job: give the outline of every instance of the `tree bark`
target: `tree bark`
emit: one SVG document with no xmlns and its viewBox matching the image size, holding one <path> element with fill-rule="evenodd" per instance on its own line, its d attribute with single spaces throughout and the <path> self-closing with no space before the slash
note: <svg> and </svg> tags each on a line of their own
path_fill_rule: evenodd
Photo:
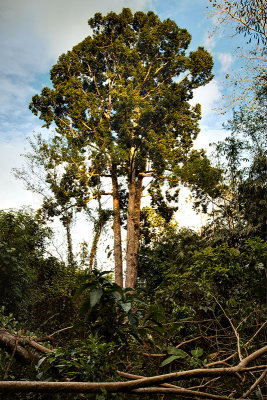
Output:
<svg viewBox="0 0 267 400">
<path fill-rule="evenodd" d="M 115 273 L 115 283 L 121 287 L 123 287 L 123 275 L 122 254 L 121 231 L 121 225 L 120 206 L 119 189 L 117 175 L 117 171 L 116 164 L 112 163 L 111 168 L 112 185 L 113 199 L 113 221 L 114 243 L 114 251 Z"/>
<path fill-rule="evenodd" d="M 125 287 L 134 288 L 136 284 L 138 269 L 139 238 L 140 234 L 140 209 L 141 205 L 142 183 L 142 178 L 140 175 L 136 180 L 136 175 L 134 162 L 134 158 L 132 157 L 130 178 L 129 187 L 128 213 L 127 222 L 127 254 L 126 258 L 127 262 L 126 271 L 126 276 Z"/>
<path fill-rule="evenodd" d="M 0 329 L 0 348 L 2 348 L 8 352 L 8 353 L 12 354 L 15 349 L 14 356 L 14 358 L 24 364 L 35 364 L 38 362 L 39 358 L 37 355 L 24 348 L 18 341 L 16 336 L 11 334 L 7 331 L 4 329 Z"/>
<path fill-rule="evenodd" d="M 71 269 L 75 268 L 74 267 L 74 260 L 72 243 L 71 230 L 70 226 L 71 224 L 71 217 L 69 216 L 68 215 L 64 221 L 64 224 L 66 229 L 67 243 L 68 264 L 68 266 Z"/>
</svg>

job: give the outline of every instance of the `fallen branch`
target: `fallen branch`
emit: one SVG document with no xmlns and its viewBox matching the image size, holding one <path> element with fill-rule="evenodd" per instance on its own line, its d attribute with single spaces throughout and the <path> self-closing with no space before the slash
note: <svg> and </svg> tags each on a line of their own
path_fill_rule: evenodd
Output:
<svg viewBox="0 0 267 400">
<path fill-rule="evenodd" d="M 49 349 L 46 347 L 39 344 L 32 340 L 26 340 L 26 343 L 30 346 L 38 351 L 42 352 L 44 354 L 50 353 L 54 351 L 50 349 Z M 23 341 L 18 341 L 21 342 Z"/>
<path fill-rule="evenodd" d="M 195 396 L 201 398 L 211 399 L 224 400 L 228 400 L 228 398 L 224 396 L 220 396 L 192 390 L 191 389 L 187 389 L 174 385 L 166 383 L 162 383 L 161 387 L 145 388 L 140 388 L 132 391 L 132 392 L 137 393 L 163 393 L 178 394 L 182 395 L 186 397 L 190 397 Z M 130 374 L 119 371 L 117 371 L 119 375 L 130 379 L 137 379 L 144 378 L 144 376 Z M 161 388 L 165 388 L 170 390 L 165 390 Z"/>
<path fill-rule="evenodd" d="M 185 397 L 190 397 L 194 396 L 196 398 L 212 399 L 217 400 L 229 400 L 229 397 L 222 396 L 218 395 L 209 394 L 202 392 L 185 389 L 181 388 L 181 389 L 166 388 L 158 387 L 149 387 L 147 388 L 141 388 L 133 390 L 132 389 L 132 393 L 138 393 L 145 394 L 152 393 L 173 394 L 181 395 Z"/>
<path fill-rule="evenodd" d="M 239 375 L 252 371 L 262 371 L 266 369 L 267 365 L 258 365 L 249 367 L 250 364 L 262 356 L 267 353 L 267 345 L 261 349 L 257 350 L 242 360 L 238 365 L 225 368 L 201 368 L 190 370 L 149 377 L 141 377 L 117 371 L 121 376 L 130 377 L 134 380 L 123 382 L 99 382 L 95 383 L 75 382 L 48 382 L 6 381 L 0 382 L 0 392 L 12 392 L 65 393 L 101 393 L 104 391 L 111 393 L 121 392 L 128 393 L 169 393 L 186 396 L 184 397 L 204 398 L 218 400 L 226 400 L 227 397 L 218 395 L 205 393 L 183 388 L 168 383 L 172 381 L 187 380 L 194 378 L 202 378 L 209 377 L 213 378 Z M 6 347 L 13 350 L 16 342 L 13 335 L 2 329 L 0 339 L 0 344 L 6 343 Z M 37 356 L 30 353 L 19 344 L 16 349 L 15 354 L 19 351 L 25 352 L 28 357 L 32 356 L 39 359 Z M 259 379 L 263 379 L 263 373 Z"/>
<path fill-rule="evenodd" d="M 19 342 L 16 335 L 13 335 L 4 329 L 0 329 L 0 348 L 2 348 L 8 352 L 8 353 L 13 354 L 14 349 L 15 349 L 14 356 L 15 359 L 23 363 L 24 364 L 34 364 L 38 362 L 39 358 L 38 356 L 23 347 Z"/>
<path fill-rule="evenodd" d="M 243 393 L 242 399 L 244 399 L 248 397 L 255 389 L 258 385 L 265 377 L 267 373 L 267 368 L 254 383 L 248 391 L 244 394 Z"/>
</svg>

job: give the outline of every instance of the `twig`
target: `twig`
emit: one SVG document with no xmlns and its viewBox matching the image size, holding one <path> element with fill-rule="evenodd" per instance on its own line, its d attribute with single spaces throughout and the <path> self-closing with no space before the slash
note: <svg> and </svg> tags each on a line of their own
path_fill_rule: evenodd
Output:
<svg viewBox="0 0 267 400">
<path fill-rule="evenodd" d="M 194 391 L 182 388 L 178 389 L 171 388 L 155 387 L 148 387 L 146 388 L 140 388 L 132 390 L 131 393 L 142 393 L 144 394 L 149 393 L 153 393 L 172 394 L 183 395 L 184 397 L 188 397 L 197 399 L 202 398 L 206 399 L 223 400 L 229 400 L 229 397 L 205 393 L 204 392 Z"/>
<path fill-rule="evenodd" d="M 195 338 L 187 340 L 182 342 L 176 346 L 177 349 L 183 345 L 190 342 L 197 340 L 203 337 L 202 335 L 200 336 L 199 336 Z"/>
<path fill-rule="evenodd" d="M 214 295 L 212 295 L 212 296 L 223 312 L 225 316 L 228 320 L 233 330 L 237 340 L 237 348 L 240 361 L 242 361 L 243 357 L 242 356 L 240 346 L 240 338 L 239 334 L 237 330 L 234 326 L 231 320 L 227 314 L 222 306 Z"/>
<path fill-rule="evenodd" d="M 252 337 L 246 342 L 244 346 L 246 346 L 251 342 L 252 342 L 257 335 L 260 331 L 267 323 L 267 321 L 265 321 Z"/>
<path fill-rule="evenodd" d="M 57 331 L 56 331 L 48 336 L 50 336 L 50 337 L 54 336 L 54 335 L 66 330 L 73 328 L 73 326 L 68 326 L 70 327 L 66 327 Z"/>
<path fill-rule="evenodd" d="M 205 365 L 205 367 L 209 367 L 220 364 L 228 365 L 230 365 L 226 363 L 226 362 L 234 357 L 237 353 L 236 351 L 235 353 L 234 353 L 230 356 L 223 360 L 221 360 L 211 363 Z"/>
<path fill-rule="evenodd" d="M 118 375 L 119 375 L 126 378 L 131 379 L 138 379 L 145 378 L 145 376 L 138 375 L 127 373 L 117 370 Z M 167 383 L 163 383 L 161 386 L 170 388 L 174 388 L 177 389 L 182 387 L 171 384 Z"/>
<path fill-rule="evenodd" d="M 242 395 L 242 399 L 245 398 L 247 398 L 253 391 L 256 387 L 261 381 L 262 380 L 263 380 L 267 373 L 267 368 L 254 383 L 251 387 L 246 393 Z"/>
<path fill-rule="evenodd" d="M 222 377 L 218 377 L 214 378 L 210 380 L 204 384 L 196 386 L 189 387 L 188 389 L 195 389 L 207 387 L 209 384 L 220 379 Z"/>
<path fill-rule="evenodd" d="M 203 337 L 202 335 L 200 336 L 199 336 L 195 338 L 187 340 L 182 342 L 176 346 L 175 346 L 177 349 L 183 345 L 199 339 Z M 160 353 L 156 354 L 158 353 L 141 353 L 145 356 L 154 357 L 164 357 L 168 355 L 166 354 Z"/>
<path fill-rule="evenodd" d="M 9 361 L 5 372 L 4 375 L 3 379 L 5 380 L 5 379 L 7 375 L 12 362 L 17 348 L 18 342 L 18 338 L 17 336 L 15 343 L 14 349 L 13 350 Z"/>
</svg>

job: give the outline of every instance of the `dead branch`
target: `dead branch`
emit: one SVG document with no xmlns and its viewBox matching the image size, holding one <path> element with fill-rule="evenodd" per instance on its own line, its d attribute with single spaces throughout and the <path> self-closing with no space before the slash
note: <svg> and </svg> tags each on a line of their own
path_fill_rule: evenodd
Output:
<svg viewBox="0 0 267 400">
<path fill-rule="evenodd" d="M 8 352 L 8 353 L 13 354 L 14 349 L 15 349 L 14 356 L 15 359 L 23 363 L 24 364 L 34 364 L 38 362 L 39 358 L 38 356 L 23 347 L 19 342 L 17 338 L 18 337 L 9 333 L 9 332 L 2 328 L 1 330 L 0 328 L 0 348 L 2 348 Z"/>
<path fill-rule="evenodd" d="M 267 368 L 254 383 L 248 391 L 242 395 L 242 399 L 244 399 L 248 397 L 254 390 L 257 386 L 265 377 L 267 373 Z"/>
<path fill-rule="evenodd" d="M 209 367 L 217 365 L 222 364 L 229 366 L 230 365 L 226 362 L 229 360 L 233 358 L 234 358 L 234 356 L 238 353 L 236 352 L 234 353 L 228 357 L 223 360 L 219 360 L 215 362 L 210 363 L 205 365 L 205 367 L 209 368 Z"/>
<path fill-rule="evenodd" d="M 172 381 L 187 380 L 194 378 L 234 376 L 238 373 L 239 375 L 252 371 L 261 371 L 266 369 L 267 365 L 260 365 L 247 367 L 256 360 L 267 353 L 267 345 L 249 355 L 245 358 L 236 366 L 224 368 L 201 368 L 190 370 L 149 377 L 134 378 L 134 380 L 123 382 L 99 382 L 95 383 L 73 382 L 48 382 L 6 381 L 0 382 L 0 392 L 30 392 L 69 393 L 100 393 L 104 390 L 111 393 L 119 392 L 138 393 L 171 393 L 179 395 L 189 396 L 207 398 L 219 400 L 226 400 L 227 397 L 204 393 L 198 392 L 188 389 L 180 388 L 175 385 L 167 384 Z M 1 332 L 7 343 L 12 343 L 12 351 L 15 344 L 14 336 L 2 329 Z M 22 347 L 22 351 L 26 351 L 28 356 L 28 351 Z M 164 384 L 164 387 L 157 386 Z M 17 349 L 18 352 L 19 345 L 18 344 Z"/>
<path fill-rule="evenodd" d="M 221 400 L 229 400 L 229 397 L 222 396 L 218 395 L 209 394 L 202 392 L 194 391 L 186 389 L 181 388 L 181 389 L 168 388 L 156 387 L 150 387 L 146 388 L 141 388 L 133 390 L 132 389 L 132 393 L 138 393 L 145 394 L 152 393 L 173 394 L 181 395 L 185 397 L 190 397 L 195 396 L 193 397 L 197 399 L 200 398 L 208 399 Z"/>
<path fill-rule="evenodd" d="M 142 353 L 143 356 L 152 357 L 165 357 L 168 355 L 165 353 L 147 353 L 146 352 Z"/>
<path fill-rule="evenodd" d="M 199 336 L 195 338 L 190 339 L 182 342 L 176 346 L 177 350 L 179 348 L 185 344 L 195 341 L 203 337 L 202 335 L 200 336 Z"/>
<path fill-rule="evenodd" d="M 203 397 L 207 399 L 211 399 L 224 400 L 228 398 L 224 396 L 218 396 L 214 395 L 183 388 L 179 386 L 173 385 L 174 384 L 163 383 L 160 387 L 146 388 L 142 388 L 134 390 L 132 391 L 135 393 L 165 393 L 180 394 L 186 397 L 189 396 L 187 397 L 195 396 L 200 398 Z M 117 371 L 118 374 L 126 378 L 133 379 L 137 379 L 144 378 L 144 376 L 130 374 L 119 371 Z M 161 388 L 167 388 L 172 390 L 167 390 L 167 391 Z M 204 385 L 200 386 L 204 388 Z M 214 378 L 217 379 L 219 378 Z"/>
<path fill-rule="evenodd" d="M 32 340 L 26 340 L 25 343 L 27 344 L 38 351 L 39 351 L 44 354 L 53 352 L 53 350 L 49 349 L 46 347 L 39 344 Z M 23 340 L 19 340 L 20 344 L 22 341 Z"/>
<path fill-rule="evenodd" d="M 117 370 L 118 375 L 119 375 L 126 378 L 130 379 L 134 379 L 134 380 L 136 379 L 145 378 L 145 376 L 130 374 L 131 373 L 127 373 Z M 160 386 L 171 388 L 176 388 L 174 389 L 180 388 L 180 389 L 182 388 L 176 385 L 165 383 Z"/>
</svg>

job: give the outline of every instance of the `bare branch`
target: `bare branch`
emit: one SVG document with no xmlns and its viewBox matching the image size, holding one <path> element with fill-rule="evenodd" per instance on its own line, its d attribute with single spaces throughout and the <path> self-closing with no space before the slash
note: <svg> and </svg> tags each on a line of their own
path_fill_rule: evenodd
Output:
<svg viewBox="0 0 267 400">
<path fill-rule="evenodd" d="M 263 380 L 267 373 L 267 368 L 254 383 L 248 391 L 242 395 L 242 399 L 246 398 L 252 393 L 259 383 Z"/>
</svg>

